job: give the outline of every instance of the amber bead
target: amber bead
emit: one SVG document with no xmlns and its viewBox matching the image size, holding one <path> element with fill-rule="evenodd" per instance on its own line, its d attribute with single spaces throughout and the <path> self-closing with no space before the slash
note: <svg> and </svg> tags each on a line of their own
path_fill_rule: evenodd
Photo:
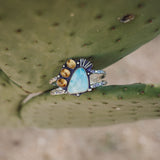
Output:
<svg viewBox="0 0 160 160">
<path fill-rule="evenodd" d="M 58 79 L 57 82 L 56 82 L 59 87 L 66 87 L 67 85 L 67 81 L 64 79 Z"/>
<path fill-rule="evenodd" d="M 74 60 L 70 59 L 66 62 L 68 68 L 74 69 L 76 66 L 76 62 Z"/>
<path fill-rule="evenodd" d="M 65 68 L 66 69 L 62 69 L 60 73 L 62 76 L 62 77 L 67 78 L 69 77 L 71 73 L 70 72 L 69 70 Z"/>
</svg>

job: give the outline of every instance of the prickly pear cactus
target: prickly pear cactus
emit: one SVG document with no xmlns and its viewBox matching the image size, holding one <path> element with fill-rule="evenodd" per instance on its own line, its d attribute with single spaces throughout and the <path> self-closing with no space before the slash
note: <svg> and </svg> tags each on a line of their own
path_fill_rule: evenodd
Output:
<svg viewBox="0 0 160 160">
<path fill-rule="evenodd" d="M 14 83 L 0 70 L 0 126 L 11 126 L 9 125 L 18 126 L 16 127 L 21 126 L 21 121 L 18 116 L 18 110 L 17 110 L 24 98 L 26 97 L 27 93 L 26 93 L 21 89 Z"/>
<path fill-rule="evenodd" d="M 25 125 L 29 126 L 48 127 L 78 127 L 99 126 L 118 123 L 123 122 L 129 122 L 141 119 L 156 118 L 160 118 L 160 87 L 155 87 L 151 85 L 137 84 L 132 85 L 120 86 L 113 86 L 105 87 L 97 89 L 91 93 L 85 94 L 78 98 L 71 96 L 67 95 L 63 96 L 59 96 L 53 97 L 46 93 L 40 96 L 34 98 L 27 103 L 22 105 L 19 111 L 19 114 L 23 120 Z"/>
<path fill-rule="evenodd" d="M 16 0 L 14 1 L 10 0 L 0 1 L 0 30 L 1 34 L 0 39 L 0 66 L 1 70 L 0 79 L 1 88 L 0 97 L 1 115 L 0 124 L 39 126 L 48 127 L 82 126 L 95 125 L 103 125 L 122 122 L 127 122 L 132 120 L 158 117 L 159 105 L 159 87 L 152 87 L 144 85 L 118 86 L 105 87 L 83 95 L 79 98 L 72 96 L 57 96 L 59 97 L 50 96 L 48 92 L 35 97 L 24 103 L 25 96 L 35 92 L 43 92 L 52 88 L 48 83 L 49 79 L 56 76 L 65 60 L 69 58 L 78 58 L 82 57 L 91 60 L 95 69 L 101 69 L 110 65 L 128 54 L 160 33 L 160 22 L 159 18 L 160 12 L 160 0 L 149 1 L 113 0 L 90 0 L 86 1 L 62 0 Z M 126 87 L 127 91 L 122 90 Z M 143 89 L 144 94 L 140 93 Z"/>
</svg>

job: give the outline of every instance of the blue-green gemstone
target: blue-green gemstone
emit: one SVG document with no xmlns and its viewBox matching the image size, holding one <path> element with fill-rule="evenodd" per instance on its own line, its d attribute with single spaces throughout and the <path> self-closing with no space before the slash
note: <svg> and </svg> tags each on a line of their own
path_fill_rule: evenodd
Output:
<svg viewBox="0 0 160 160">
<path fill-rule="evenodd" d="M 70 94 L 74 94 L 81 93 L 87 91 L 89 86 L 87 74 L 84 68 L 78 68 L 73 74 L 69 83 L 68 87 L 68 91 Z"/>
</svg>

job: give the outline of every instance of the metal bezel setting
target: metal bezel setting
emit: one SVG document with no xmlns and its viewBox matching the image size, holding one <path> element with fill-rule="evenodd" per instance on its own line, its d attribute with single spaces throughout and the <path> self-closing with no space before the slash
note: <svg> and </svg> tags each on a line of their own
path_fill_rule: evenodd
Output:
<svg viewBox="0 0 160 160">
<path fill-rule="evenodd" d="M 62 66 L 61 71 L 63 70 L 64 69 L 68 69 L 70 72 L 70 76 L 66 78 L 61 75 L 61 72 L 57 75 L 57 77 L 52 78 L 49 83 L 55 85 L 55 82 L 60 79 L 65 79 L 67 81 L 67 85 L 64 87 L 63 88 L 61 87 L 54 89 L 51 91 L 51 95 L 67 94 L 71 94 L 68 92 L 68 88 L 71 78 L 72 80 L 72 77 L 76 71 L 77 69 L 82 68 L 85 70 L 88 80 L 88 89 L 86 91 L 82 92 L 79 93 L 79 92 L 72 94 L 73 95 L 79 96 L 84 93 L 90 91 L 92 91 L 92 89 L 97 87 L 105 85 L 107 83 L 106 81 L 102 81 L 98 82 L 98 81 L 91 80 L 90 76 L 94 74 L 96 75 L 101 74 L 106 75 L 106 73 L 102 70 L 92 70 L 93 64 L 89 61 L 86 60 L 86 59 L 80 58 L 82 59 L 76 60 L 71 59 L 73 62 L 74 60 L 76 64 L 75 68 L 70 68 L 67 66 L 67 62 Z"/>
</svg>

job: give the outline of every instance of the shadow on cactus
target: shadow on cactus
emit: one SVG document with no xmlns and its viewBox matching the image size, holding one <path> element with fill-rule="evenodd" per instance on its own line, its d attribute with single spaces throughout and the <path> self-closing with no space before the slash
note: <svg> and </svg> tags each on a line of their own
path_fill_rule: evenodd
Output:
<svg viewBox="0 0 160 160">
<path fill-rule="evenodd" d="M 58 96 L 52 96 L 47 92 L 52 88 L 47 81 L 58 74 L 64 62 L 69 58 L 86 58 L 94 64 L 94 69 L 102 69 L 112 64 L 130 53 L 156 36 L 160 33 L 160 21 L 159 17 L 160 13 L 160 1 L 156 0 L 150 1 L 113 0 L 99 0 L 79 1 L 51 0 L 27 0 L 19 0 L 15 1 L 9 0 L 1 2 L 0 9 L 0 28 L 1 32 L 0 45 L 0 66 L 1 70 L 0 77 L 0 96 L 1 114 L 6 116 L 1 116 L 0 125 L 21 126 L 56 127 L 68 127 L 99 126 L 116 123 L 134 121 L 140 119 L 159 118 L 160 103 L 159 105 L 160 88 L 155 85 L 155 87 L 143 84 L 136 84 L 125 86 L 109 86 L 100 88 L 85 94 L 78 98 L 78 97 L 68 95 Z M 31 93 L 36 93 L 41 92 L 24 104 L 24 99 Z"/>
</svg>

